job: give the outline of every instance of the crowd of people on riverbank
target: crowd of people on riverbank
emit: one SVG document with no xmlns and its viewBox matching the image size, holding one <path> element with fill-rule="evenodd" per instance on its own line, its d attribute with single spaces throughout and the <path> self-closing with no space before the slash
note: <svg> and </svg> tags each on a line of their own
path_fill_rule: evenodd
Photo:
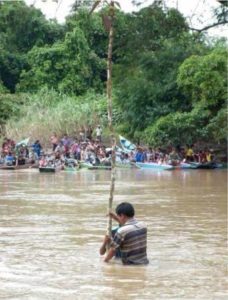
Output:
<svg viewBox="0 0 228 300">
<path fill-rule="evenodd" d="M 177 165 L 181 162 L 194 162 L 201 163 L 212 162 L 215 158 L 212 152 L 213 151 L 208 150 L 208 149 L 196 151 L 194 148 L 194 145 L 189 146 L 189 145 L 184 146 L 186 147 L 168 147 L 168 148 L 164 150 L 160 148 L 155 149 L 151 148 L 142 147 L 138 147 L 135 156 L 135 161 L 138 162 L 148 162 L 163 163 L 172 165 L 176 166 Z"/>
<path fill-rule="evenodd" d="M 76 166 L 79 161 L 84 161 L 94 165 L 111 165 L 111 148 L 105 146 L 102 140 L 102 130 L 99 125 L 96 129 L 96 134 L 94 138 L 92 136 L 92 131 L 89 137 L 81 134 L 77 137 L 73 138 L 65 134 L 59 138 L 55 132 L 50 136 L 49 143 L 49 151 L 44 150 L 39 140 L 35 140 L 33 143 L 28 144 L 28 139 L 24 142 L 15 143 L 13 139 L 5 138 L 3 143 L 0 155 L 0 163 L 8 165 L 17 164 L 24 164 L 27 162 L 32 164 L 37 163 L 41 166 L 46 166 L 52 164 L 70 164 Z M 171 147 L 166 149 L 137 146 L 134 151 L 126 151 L 118 146 L 116 149 L 116 160 L 121 163 L 140 162 L 152 162 L 161 164 L 164 163 L 173 165 L 177 165 L 181 162 L 197 162 L 204 163 L 213 161 L 215 159 L 212 152 L 207 149 L 197 151 L 194 149 L 194 145 L 187 145 L 184 147 Z"/>
<path fill-rule="evenodd" d="M 51 162 L 63 163 L 70 159 L 73 159 L 75 164 L 79 161 L 83 160 L 92 164 L 104 163 L 108 163 L 110 159 L 110 153 L 102 142 L 101 138 L 102 130 L 99 125 L 96 130 L 96 135 L 95 139 L 90 138 L 83 136 L 79 133 L 79 138 L 75 138 L 69 137 L 66 133 L 62 137 L 58 137 L 56 133 L 52 134 L 49 141 L 50 142 L 48 150 L 44 150 L 43 146 L 39 140 L 35 140 L 32 144 L 28 144 L 28 139 L 16 143 L 13 139 L 5 138 L 3 142 L 2 147 L 0 154 L 0 162 L 10 165 L 13 164 L 24 164 L 26 160 L 26 162 L 33 163 L 38 161 L 41 166 L 45 166 Z"/>
</svg>

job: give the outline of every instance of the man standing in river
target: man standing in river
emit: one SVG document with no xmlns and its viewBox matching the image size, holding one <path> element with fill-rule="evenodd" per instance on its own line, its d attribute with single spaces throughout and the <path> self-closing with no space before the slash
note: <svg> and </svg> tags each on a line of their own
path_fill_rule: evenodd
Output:
<svg viewBox="0 0 228 300">
<path fill-rule="evenodd" d="M 109 262 L 109 261 L 115 254 L 117 249 L 120 249 L 122 263 L 128 265 L 144 265 L 149 263 L 146 250 L 147 248 L 147 229 L 146 225 L 142 222 L 137 221 L 134 217 L 135 212 L 133 207 L 130 203 L 124 202 L 116 207 L 117 218 L 120 224 L 120 227 L 117 231 L 115 235 L 111 240 L 110 244 L 110 248 L 104 260 L 105 262 Z M 107 242 L 107 239 L 103 240 Z"/>
</svg>

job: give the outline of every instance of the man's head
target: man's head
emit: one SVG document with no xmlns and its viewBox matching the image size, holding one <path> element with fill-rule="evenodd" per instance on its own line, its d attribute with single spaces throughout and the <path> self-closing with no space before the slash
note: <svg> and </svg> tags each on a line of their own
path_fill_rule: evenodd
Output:
<svg viewBox="0 0 228 300">
<path fill-rule="evenodd" d="M 130 218 L 133 218 L 135 213 L 134 208 L 131 204 L 127 202 L 122 202 L 124 203 L 120 203 L 116 208 L 116 213 L 122 225 L 123 224 Z"/>
</svg>

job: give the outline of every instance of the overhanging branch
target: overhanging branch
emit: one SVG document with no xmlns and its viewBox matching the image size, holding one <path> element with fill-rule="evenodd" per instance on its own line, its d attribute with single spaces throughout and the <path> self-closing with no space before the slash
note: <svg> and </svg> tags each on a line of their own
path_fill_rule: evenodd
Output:
<svg viewBox="0 0 228 300">
<path fill-rule="evenodd" d="M 189 27 L 190 30 L 196 31 L 200 33 L 209 29 L 217 26 L 222 25 L 228 24 L 228 21 L 224 20 L 224 21 L 219 22 L 209 25 L 206 26 L 200 29 Z"/>
<path fill-rule="evenodd" d="M 221 5 L 228 6 L 228 4 L 227 0 L 217 0 Z"/>
</svg>

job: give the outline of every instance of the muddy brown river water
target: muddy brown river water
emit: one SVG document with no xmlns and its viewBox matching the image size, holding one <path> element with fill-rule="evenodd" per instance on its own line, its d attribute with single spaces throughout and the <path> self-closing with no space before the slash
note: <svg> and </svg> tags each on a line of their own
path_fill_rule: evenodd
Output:
<svg viewBox="0 0 228 300">
<path fill-rule="evenodd" d="M 0 171 L 0 299 L 69 300 L 81 299 L 86 300 L 122 299 L 153 300 L 188 299 L 223 300 L 228 299 L 227 286 L 227 170 L 156 171 L 128 170 L 117 170 L 116 191 L 113 206 L 123 201 L 129 201 L 135 206 L 137 218 L 146 222 L 148 226 L 148 257 L 151 263 L 147 266 L 122 266 L 120 262 L 113 260 L 110 264 L 105 264 L 99 254 L 99 248 L 106 230 L 106 212 L 109 193 L 110 172 L 99 170 L 68 173 L 63 171 L 56 174 L 41 174 L 36 170 L 23 170 L 19 171 Z"/>
</svg>

